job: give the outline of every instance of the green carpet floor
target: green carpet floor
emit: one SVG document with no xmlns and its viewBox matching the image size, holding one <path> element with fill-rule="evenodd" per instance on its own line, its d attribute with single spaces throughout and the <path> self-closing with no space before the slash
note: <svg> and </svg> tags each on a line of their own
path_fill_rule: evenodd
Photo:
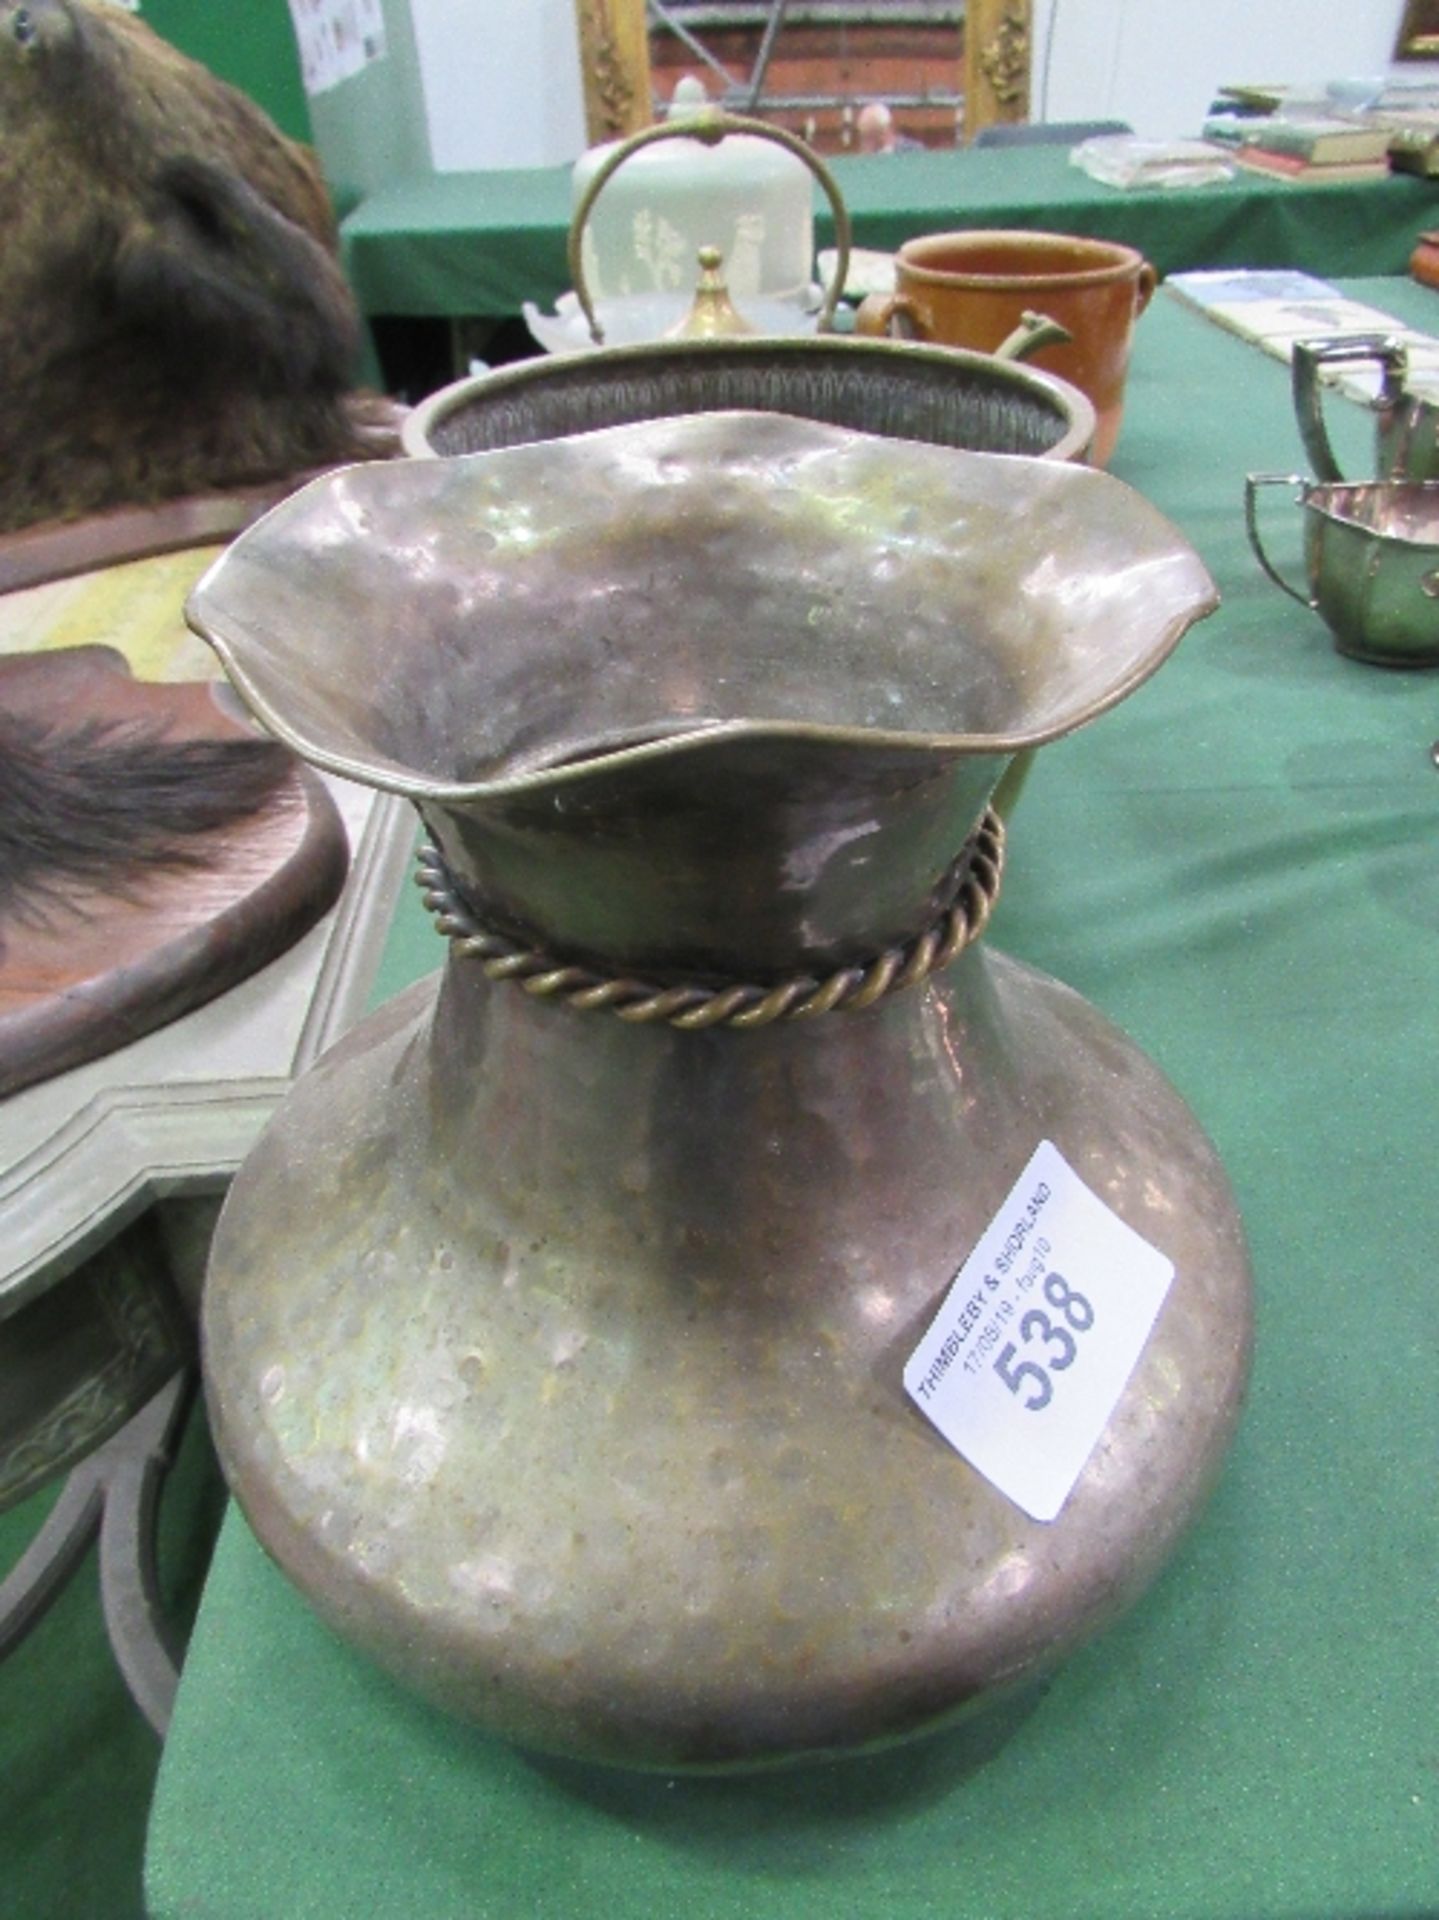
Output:
<svg viewBox="0 0 1439 1920">
<path fill-rule="evenodd" d="M 110 1653 L 100 1609 L 94 1549 L 55 1607 L 0 1667 L 0 1907 L 6 1920 L 132 1920 L 142 1915 L 141 1872 L 146 1820 L 161 1747 L 126 1692 Z M 224 1492 L 199 1408 L 191 1414 L 175 1465 L 168 1477 L 161 1513 L 161 1564 L 172 1615 L 188 1632 L 224 1504 Z M 0 1576 L 12 1568 L 48 1512 L 59 1483 L 0 1517 Z"/>
</svg>

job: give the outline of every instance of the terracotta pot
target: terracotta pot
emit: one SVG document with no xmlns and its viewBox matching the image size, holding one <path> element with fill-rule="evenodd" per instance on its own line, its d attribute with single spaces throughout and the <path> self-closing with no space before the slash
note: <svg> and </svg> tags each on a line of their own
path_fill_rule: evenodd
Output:
<svg viewBox="0 0 1439 1920">
<path fill-rule="evenodd" d="M 1044 349 L 1036 359 L 1084 391 L 1099 415 L 1092 461 L 1106 465 L 1118 435 L 1134 322 L 1148 304 L 1158 280 L 1154 269 L 1136 250 L 1117 243 L 1057 233 L 979 230 L 926 236 L 904 243 L 896 258 L 896 292 L 890 296 L 869 296 L 859 309 L 858 331 L 871 334 L 901 333 L 941 344 L 993 352 L 1029 310 L 1037 310 L 1063 326 L 1071 341 Z"/>
</svg>

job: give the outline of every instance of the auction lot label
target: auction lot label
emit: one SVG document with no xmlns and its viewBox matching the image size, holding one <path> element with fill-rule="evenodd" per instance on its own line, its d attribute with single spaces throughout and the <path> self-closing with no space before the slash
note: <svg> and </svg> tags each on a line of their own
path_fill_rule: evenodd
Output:
<svg viewBox="0 0 1439 1920">
<path fill-rule="evenodd" d="M 903 1372 L 906 1391 L 952 1446 L 1007 1497 L 1037 1521 L 1057 1517 L 1106 1425 L 1148 1338 L 1174 1275 L 1174 1264 L 1130 1228 L 1081 1180 L 1050 1141 L 1042 1142 L 965 1264 Z"/>
</svg>

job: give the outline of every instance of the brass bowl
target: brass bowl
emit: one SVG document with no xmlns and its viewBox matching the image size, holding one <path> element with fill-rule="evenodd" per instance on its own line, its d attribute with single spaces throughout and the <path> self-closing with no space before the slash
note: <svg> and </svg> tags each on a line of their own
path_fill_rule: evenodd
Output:
<svg viewBox="0 0 1439 1920">
<path fill-rule="evenodd" d="M 415 458 L 473 453 L 667 416 L 740 410 L 785 414 L 867 433 L 959 449 L 1081 461 L 1087 457 L 1095 431 L 1095 412 L 1083 393 L 1062 379 L 992 355 L 915 343 L 828 336 L 823 338 L 653 342 L 522 362 L 451 384 L 425 400 L 409 415 L 404 430 L 404 449 Z"/>
</svg>

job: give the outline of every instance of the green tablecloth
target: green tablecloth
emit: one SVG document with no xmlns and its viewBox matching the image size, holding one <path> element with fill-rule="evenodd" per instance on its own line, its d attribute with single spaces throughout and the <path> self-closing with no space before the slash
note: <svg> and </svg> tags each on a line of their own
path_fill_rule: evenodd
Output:
<svg viewBox="0 0 1439 1920">
<path fill-rule="evenodd" d="M 1120 1625 L 1069 1662 L 1042 1694 L 996 1723 L 846 1766 L 720 1783 L 626 1777 L 528 1760 L 407 1699 L 317 1624 L 231 1513 L 210 1578 L 164 1761 L 150 1837 L 149 1890 L 155 1920 L 539 1920 L 580 1915 L 837 1920 L 1348 1920 L 1439 1912 L 1435 1465 L 1439 1436 L 1433 1272 L 1439 1220 L 1433 1137 L 1439 992 L 1439 779 L 1428 753 L 1439 726 L 1439 674 L 1384 671 L 1339 659 L 1321 625 L 1262 579 L 1239 529 L 1242 473 L 1298 460 L 1283 368 L 1162 297 L 1142 323 L 1116 471 L 1168 510 L 1204 553 L 1226 598 L 1155 679 L 1113 713 L 1041 754 L 1012 828 L 1010 866 L 992 938 L 1086 992 L 1164 1064 L 1218 1142 L 1248 1224 L 1258 1285 L 1258 1349 L 1250 1404 L 1215 1500 L 1159 1583 Z M 438 961 L 437 942 L 417 906 L 405 908 L 384 963 L 387 991 Z M 1399 282 L 1359 290 L 1422 324 L 1439 325 L 1439 297 Z"/>
<path fill-rule="evenodd" d="M 1056 229 L 1124 241 L 1141 249 L 1161 273 L 1212 265 L 1298 267 L 1329 274 L 1403 274 L 1418 231 L 1439 221 L 1439 188 L 1412 176 L 1311 187 L 1251 175 L 1201 189 L 1124 192 L 1098 184 L 1069 163 L 1066 149 L 1038 147 L 1001 150 L 943 150 L 839 158 L 833 170 L 853 220 L 856 244 L 889 251 L 916 234 L 973 226 Z M 566 238 L 571 210 L 568 168 L 443 175 L 398 181 L 365 200 L 342 224 L 345 268 L 365 313 L 415 316 L 509 315 L 528 298 L 549 306 L 568 285 Z M 832 229 L 827 203 L 816 191 L 818 244 L 828 244 Z"/>
</svg>

